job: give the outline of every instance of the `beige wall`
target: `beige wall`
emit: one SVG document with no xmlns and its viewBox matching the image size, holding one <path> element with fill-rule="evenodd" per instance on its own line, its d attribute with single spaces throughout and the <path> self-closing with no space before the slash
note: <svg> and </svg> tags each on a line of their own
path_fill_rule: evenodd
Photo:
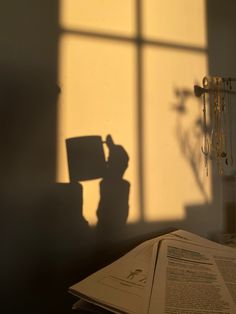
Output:
<svg viewBox="0 0 236 314">
<path fill-rule="evenodd" d="M 191 95 L 193 84 L 200 83 L 205 73 L 235 76 L 234 46 L 234 22 L 233 11 L 222 1 L 170 1 L 144 1 L 138 15 L 137 1 L 115 1 L 61 1 L 43 5 L 39 2 L 31 5 L 26 1 L 13 5 L 5 4 L 1 14 L 1 53 L 0 60 L 2 68 L 2 129 L 4 149 L 1 155 L 2 188 L 7 191 L 5 195 L 16 194 L 32 206 L 43 195 L 37 189 L 51 182 L 68 182 L 64 140 L 68 137 L 93 134 L 104 136 L 111 132 L 115 141 L 125 147 L 130 156 L 130 164 L 125 176 L 131 183 L 129 225 L 142 222 L 153 224 L 158 228 L 162 226 L 188 226 L 193 230 L 206 233 L 218 232 L 222 225 L 222 211 L 221 184 L 215 173 L 206 177 L 199 148 L 201 141 L 199 130 L 194 128 L 194 122 L 200 115 L 198 100 Z M 84 182 L 84 214 L 92 226 L 96 223 L 96 210 L 98 199 L 98 181 Z M 58 81 L 61 87 L 60 102 L 56 102 L 56 95 L 51 93 Z M 192 217 L 199 216 L 195 211 L 205 213 L 195 224 Z M 183 115 L 177 109 L 183 105 L 186 111 Z M 142 41 L 137 40 L 136 35 L 141 35 Z M 236 132 L 233 123 L 233 137 Z M 229 7 L 235 7 L 233 1 Z"/>
<path fill-rule="evenodd" d="M 17 312 L 31 313 L 33 308 L 41 313 L 50 312 L 53 307 L 57 313 L 66 313 L 74 301 L 67 296 L 68 286 L 110 261 L 120 249 L 115 245 L 99 250 L 104 243 L 95 233 L 96 211 L 99 198 L 98 181 L 84 182 L 84 208 L 80 186 L 69 186 L 65 145 L 65 139 L 72 136 L 112 134 L 115 142 L 124 146 L 131 158 L 125 177 L 131 184 L 129 216 L 123 248 L 128 248 L 128 240 L 136 235 L 153 235 L 171 228 L 181 228 L 211 237 L 217 235 L 224 227 L 225 212 L 221 181 L 214 170 L 206 177 L 200 148 L 202 139 L 197 120 L 201 115 L 201 106 L 192 93 L 194 83 L 200 84 L 203 76 L 208 73 L 212 75 L 236 76 L 235 14 L 236 2 L 221 0 L 170 0 L 166 1 L 152 0 L 89 0 L 8 1 L 1 5 L 0 16 L 0 111 L 1 146 L 0 161 L 0 223 L 2 304 L 1 308 L 4 313 Z M 233 122 L 233 143 L 235 152 L 235 126 Z M 57 83 L 62 87 L 58 102 Z M 234 108 L 232 118 L 234 123 L 236 113 Z M 82 215 L 90 222 L 88 226 Z M 104 240 L 112 240 L 108 235 Z"/>
<path fill-rule="evenodd" d="M 60 39 L 59 78 L 62 89 L 60 104 L 58 138 L 58 182 L 68 182 L 66 155 L 64 144 L 65 137 L 99 134 L 105 138 L 106 134 L 112 134 L 116 142 L 124 146 L 130 156 L 130 164 L 125 177 L 131 182 L 130 209 L 128 222 L 132 224 L 142 222 L 148 223 L 163 222 L 173 226 L 186 220 L 186 211 L 188 206 L 197 206 L 208 214 L 208 208 L 212 201 L 211 165 L 209 165 L 209 177 L 206 176 L 201 152 L 202 136 L 197 121 L 201 116 L 201 104 L 193 95 L 193 85 L 197 83 L 201 84 L 202 79 L 208 72 L 208 52 L 206 10 L 205 0 L 190 2 L 186 0 L 164 1 L 149 0 L 142 3 L 141 14 L 137 9 L 137 3 L 131 0 L 115 2 L 94 0 L 89 2 L 60 0 L 60 25 L 63 31 Z M 96 224 L 96 208 L 98 200 L 98 182 L 84 182 L 84 215 L 92 225 Z M 194 230 L 205 233 L 200 223 Z M 186 109 L 184 113 L 179 112 L 181 105 Z M 140 104 L 142 112 L 141 122 L 139 118 Z M 138 154 L 141 145 L 143 154 Z M 141 36 L 141 43 L 137 40 L 137 36 Z M 210 223 L 207 228 L 215 229 Z M 143 173 L 139 173 L 140 165 Z M 139 200 L 142 192 L 143 199 Z M 187 95 L 183 95 L 187 90 Z M 216 210 L 220 210 L 219 205 Z"/>
</svg>

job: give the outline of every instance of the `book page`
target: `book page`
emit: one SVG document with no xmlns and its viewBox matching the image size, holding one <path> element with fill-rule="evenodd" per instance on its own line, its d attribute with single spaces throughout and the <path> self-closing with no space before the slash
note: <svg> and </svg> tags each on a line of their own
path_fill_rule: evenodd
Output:
<svg viewBox="0 0 236 314">
<path fill-rule="evenodd" d="M 156 265 L 158 257 L 158 255 L 159 243 L 164 239 L 174 239 L 188 242 L 203 247 L 212 249 L 216 249 L 216 253 L 219 250 L 225 250 L 231 252 L 232 252 L 232 248 L 228 248 L 222 245 L 206 239 L 202 237 L 184 230 L 177 230 L 173 232 L 166 235 L 162 237 L 159 237 L 159 241 L 155 241 L 155 243 L 153 247 L 153 252 L 151 260 L 149 265 L 149 271 L 147 279 L 147 281 L 144 293 L 142 311 L 140 312 L 146 314 L 147 312 L 148 305 L 150 301 L 150 298 L 153 287 L 155 270 Z M 233 253 L 235 252 L 234 250 Z"/>
<path fill-rule="evenodd" d="M 189 232 L 184 230 L 178 230 L 171 233 L 174 235 L 178 238 L 182 240 L 187 240 L 205 247 L 213 249 L 217 249 L 230 252 L 235 253 L 235 248 L 223 245 L 207 239 L 195 234 Z"/>
<path fill-rule="evenodd" d="M 103 307 L 118 313 L 139 313 L 142 302 L 143 292 L 145 286 L 154 244 L 157 239 L 153 239 L 143 243 L 113 263 L 100 270 L 78 283 L 69 288 L 69 291 L 85 300 Z"/>
<path fill-rule="evenodd" d="M 229 279 L 229 274 L 226 273 L 226 268 L 225 259 L 229 262 L 232 267 L 236 266 L 232 252 L 228 253 L 228 250 L 220 250 L 219 247 L 210 249 L 199 245 L 182 241 L 172 240 L 163 240 L 159 248 L 152 289 L 151 296 L 146 308 L 146 313 L 151 314 L 207 314 L 211 313 L 218 314 L 231 314 L 236 313 L 236 307 L 232 297 L 226 285 L 226 281 L 223 275 Z M 218 256 L 218 261 L 214 255 L 217 252 Z M 219 264 L 222 268 L 221 272 L 219 269 Z M 228 258 L 224 255 L 227 251 Z M 215 247 L 213 242 L 212 247 Z"/>
<path fill-rule="evenodd" d="M 181 231 L 175 231 L 175 232 L 160 236 L 144 242 L 116 261 L 69 288 L 69 291 L 73 294 L 87 301 L 118 313 L 133 313 L 137 314 L 141 313 L 144 302 L 145 299 L 149 299 L 151 288 L 149 284 L 147 288 L 147 278 L 154 278 L 152 273 L 154 269 L 154 262 L 156 254 L 156 250 L 154 245 L 157 245 L 161 239 L 174 238 L 188 239 L 186 237 L 181 235 Z"/>
</svg>

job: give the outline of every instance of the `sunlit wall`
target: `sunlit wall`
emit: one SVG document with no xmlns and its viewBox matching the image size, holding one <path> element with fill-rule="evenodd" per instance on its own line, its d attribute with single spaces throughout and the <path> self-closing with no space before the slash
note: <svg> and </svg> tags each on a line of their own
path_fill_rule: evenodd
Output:
<svg viewBox="0 0 236 314">
<path fill-rule="evenodd" d="M 106 134 L 111 134 L 115 142 L 122 145 L 127 151 L 130 157 L 130 162 L 125 177 L 131 184 L 129 222 L 176 220 L 185 218 L 185 207 L 194 204 L 203 205 L 211 201 L 210 173 L 206 177 L 203 157 L 200 151 L 202 137 L 199 119 L 201 115 L 201 105 L 192 93 L 194 83 L 200 83 L 207 70 L 207 54 L 205 0 L 192 1 L 186 0 L 147 0 L 143 1 L 127 0 L 114 1 L 108 0 L 92 0 L 88 1 L 61 0 L 60 11 L 60 25 L 61 29 L 60 46 L 59 80 L 62 90 L 59 107 L 58 136 L 58 182 L 68 182 L 68 172 L 65 145 L 65 138 L 87 135 L 100 135 L 105 139 Z M 99 198 L 99 180 L 83 182 L 84 192 L 84 215 L 91 225 L 96 223 L 96 210 Z M 140 195 L 144 197 L 141 205 Z M 137 116 L 142 112 L 142 117 Z"/>
</svg>

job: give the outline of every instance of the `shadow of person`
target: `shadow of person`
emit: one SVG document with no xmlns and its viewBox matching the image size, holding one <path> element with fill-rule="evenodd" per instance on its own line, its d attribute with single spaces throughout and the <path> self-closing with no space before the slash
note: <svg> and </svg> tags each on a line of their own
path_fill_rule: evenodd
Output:
<svg viewBox="0 0 236 314">
<path fill-rule="evenodd" d="M 109 134 L 106 139 L 106 144 L 109 150 L 109 154 L 103 179 L 100 182 L 100 199 L 96 213 L 98 219 L 97 226 L 97 230 L 100 240 L 112 240 L 120 238 L 125 230 L 125 227 L 128 216 L 129 208 L 129 199 L 130 183 L 122 178 L 128 166 L 129 157 L 123 146 L 114 144 L 112 138 Z"/>
</svg>

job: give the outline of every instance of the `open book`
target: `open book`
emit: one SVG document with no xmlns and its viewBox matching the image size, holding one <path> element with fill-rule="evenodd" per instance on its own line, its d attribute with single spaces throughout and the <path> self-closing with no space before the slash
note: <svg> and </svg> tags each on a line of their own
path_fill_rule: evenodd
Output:
<svg viewBox="0 0 236 314">
<path fill-rule="evenodd" d="M 144 242 L 111 264 L 105 267 L 69 288 L 69 292 L 79 297 L 80 301 L 74 305 L 75 309 L 83 304 L 92 304 L 115 313 L 152 314 L 236 314 L 236 249 L 218 244 L 186 231 L 179 230 Z M 99 308 L 96 308 L 95 312 L 99 312 Z"/>
</svg>

